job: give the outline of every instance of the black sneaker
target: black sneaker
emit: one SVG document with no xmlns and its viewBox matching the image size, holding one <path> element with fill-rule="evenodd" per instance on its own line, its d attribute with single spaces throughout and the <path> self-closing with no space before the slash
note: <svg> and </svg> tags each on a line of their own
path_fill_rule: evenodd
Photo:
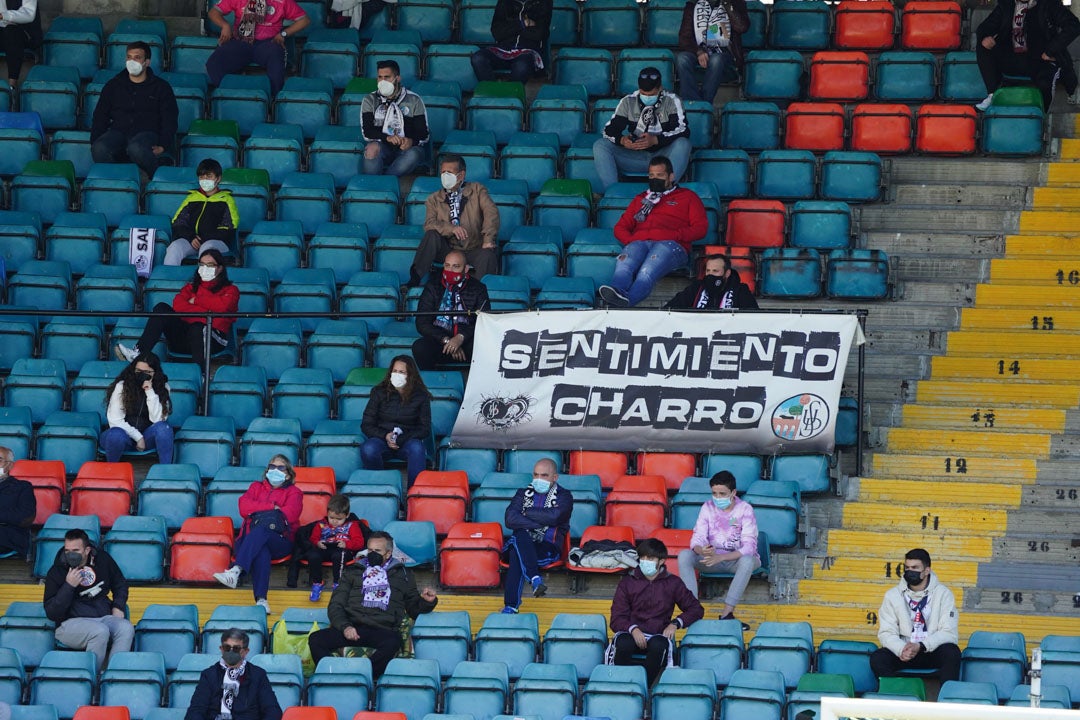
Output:
<svg viewBox="0 0 1080 720">
<path fill-rule="evenodd" d="M 624 308 L 629 306 L 629 301 L 628 297 L 617 290 L 613 287 L 608 285 L 601 285 L 598 291 L 601 298 L 608 306 Z"/>
<path fill-rule="evenodd" d="M 718 619 L 723 620 L 738 620 L 731 612 L 726 615 L 722 615 L 718 616 Z M 750 631 L 750 626 L 748 623 L 740 621 L 741 627 L 743 631 Z"/>
</svg>

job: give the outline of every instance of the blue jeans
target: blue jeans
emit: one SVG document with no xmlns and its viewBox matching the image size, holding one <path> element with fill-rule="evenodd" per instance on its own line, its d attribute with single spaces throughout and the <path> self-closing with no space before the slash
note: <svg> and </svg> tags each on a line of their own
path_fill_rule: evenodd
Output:
<svg viewBox="0 0 1080 720">
<path fill-rule="evenodd" d="M 516 529 L 508 539 L 504 549 L 507 555 L 507 571 L 504 580 L 504 605 L 515 608 L 520 606 L 523 587 L 526 581 L 539 574 L 540 567 L 549 565 L 559 560 L 561 556 L 560 548 L 548 541 L 534 542 L 528 530 Z"/>
<path fill-rule="evenodd" d="M 426 451 L 421 440 L 414 438 L 410 439 L 401 444 L 397 450 L 391 450 L 384 439 L 380 437 L 373 437 L 367 439 L 361 447 L 361 456 L 363 467 L 369 470 L 380 470 L 384 468 L 384 460 L 388 457 L 405 460 L 407 464 L 408 485 L 411 487 L 419 473 L 426 469 Z"/>
<path fill-rule="evenodd" d="M 684 175 L 688 165 L 692 147 L 688 137 L 681 137 L 664 147 L 647 150 L 632 150 L 619 146 L 604 137 L 596 140 L 593 146 L 595 167 L 602 186 L 600 190 L 605 191 L 618 181 L 619 173 L 646 175 L 651 157 L 659 155 L 667 157 L 671 161 L 676 182 Z"/>
<path fill-rule="evenodd" d="M 722 81 L 727 67 L 734 59 L 730 51 L 725 49 L 718 52 L 713 52 L 708 54 L 707 66 L 704 70 L 704 76 L 699 88 L 696 72 L 701 68 L 695 53 L 684 51 L 677 53 L 676 64 L 678 77 L 680 85 L 680 95 L 683 100 L 702 100 L 712 103 Z"/>
<path fill-rule="evenodd" d="M 634 307 L 648 296 L 658 281 L 677 268 L 687 266 L 688 254 L 676 241 L 634 241 L 625 246 L 622 254 L 618 256 L 616 267 L 610 285 L 628 297 L 628 305 Z"/>
<path fill-rule="evenodd" d="M 250 574 L 255 600 L 266 598 L 268 592 L 272 560 L 288 556 L 293 550 L 293 542 L 281 535 L 264 527 L 252 527 L 238 539 L 234 550 L 235 564 Z"/>
<path fill-rule="evenodd" d="M 151 178 L 158 167 L 160 156 L 154 154 L 152 149 L 153 145 L 162 145 L 168 150 L 173 141 L 162 142 L 155 131 L 143 131 L 130 136 L 118 130 L 108 130 L 92 143 L 91 150 L 92 158 L 95 163 L 115 163 L 130 162 L 134 163 Z"/>
<path fill-rule="evenodd" d="M 157 449 L 159 463 L 170 464 L 173 460 L 173 449 L 174 437 L 172 427 L 166 422 L 162 421 L 152 424 L 143 433 L 146 449 Z M 106 462 L 117 462 L 125 452 L 132 450 L 136 447 L 136 442 L 130 438 L 122 428 L 112 427 L 102 433 L 100 437 L 100 443 L 106 457 Z"/>
<path fill-rule="evenodd" d="M 382 140 L 378 141 L 379 151 L 375 158 L 367 158 L 366 151 L 362 161 L 362 172 L 367 175 L 379 175 L 384 173 L 384 168 L 386 174 L 399 177 L 409 174 L 424 161 L 425 153 L 424 149 L 415 145 L 404 151 Z"/>
</svg>

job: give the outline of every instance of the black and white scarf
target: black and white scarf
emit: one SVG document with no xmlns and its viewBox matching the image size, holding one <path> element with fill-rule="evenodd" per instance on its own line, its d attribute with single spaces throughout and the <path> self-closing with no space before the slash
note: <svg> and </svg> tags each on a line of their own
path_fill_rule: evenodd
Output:
<svg viewBox="0 0 1080 720">
<path fill-rule="evenodd" d="M 364 570 L 362 584 L 363 596 L 362 603 L 363 607 L 376 608 L 382 610 L 386 610 L 389 604 L 390 596 L 390 587 L 387 572 L 387 567 L 392 559 L 384 564 L 369 566 Z"/>
<path fill-rule="evenodd" d="M 548 509 L 557 506 L 557 491 L 558 485 L 553 483 L 544 497 L 543 508 Z M 535 502 L 536 490 L 530 485 L 525 491 L 522 506 L 522 511 L 524 512 L 535 506 Z M 544 540 L 548 529 L 547 527 L 530 529 L 529 534 L 536 543 Z"/>
<path fill-rule="evenodd" d="M 921 642 L 928 636 L 927 630 L 929 618 L 927 607 L 929 598 L 928 588 L 919 592 L 908 590 L 903 593 L 905 599 L 912 614 L 912 632 L 909 642 Z"/>
<path fill-rule="evenodd" d="M 662 192 L 647 191 L 643 199 L 641 207 L 634 216 L 635 221 L 639 223 L 644 221 L 658 203 L 667 195 L 674 191 L 679 186 L 673 183 L 672 187 Z"/>
<path fill-rule="evenodd" d="M 237 26 L 238 36 L 247 43 L 253 43 L 255 40 L 255 31 L 257 26 L 265 21 L 267 14 L 267 10 L 268 0 L 248 0 Z"/>
<path fill-rule="evenodd" d="M 713 276 L 707 276 L 702 282 L 695 305 L 695 309 L 707 309 L 711 300 L 715 295 L 709 292 L 711 288 L 715 293 L 720 293 L 720 298 L 716 308 L 720 309 L 731 309 L 734 305 L 734 293 L 732 288 L 724 289 L 726 282 L 724 281 L 717 283 L 712 282 Z"/>
<path fill-rule="evenodd" d="M 664 91 L 661 91 L 657 100 L 656 104 L 650 106 L 642 105 L 642 109 L 636 124 L 634 132 L 634 137 L 639 138 L 648 133 L 657 125 L 657 109 L 664 95 Z"/>
<path fill-rule="evenodd" d="M 235 667 L 231 667 L 225 664 L 224 660 L 220 660 L 219 663 L 224 668 L 224 672 L 222 684 L 223 690 L 219 717 L 225 719 L 231 718 L 235 700 L 238 694 L 240 687 L 240 682 L 246 670 L 246 660 L 242 660 L 240 664 Z"/>
<path fill-rule="evenodd" d="M 458 226 L 460 223 L 460 215 L 463 198 L 463 194 L 464 182 L 455 190 L 446 192 L 446 201 L 448 205 L 451 225 Z"/>
<path fill-rule="evenodd" d="M 401 104 L 407 94 L 404 88 L 400 88 L 396 96 L 388 98 L 378 95 L 379 104 L 374 111 L 374 117 L 376 121 L 382 120 L 382 132 L 389 136 L 404 137 L 404 114 L 401 108 Z"/>
<path fill-rule="evenodd" d="M 729 12 L 725 3 L 721 1 L 714 7 L 706 0 L 699 0 L 694 7 L 694 21 L 695 39 L 698 46 L 710 52 L 717 52 L 721 49 L 729 46 L 731 33 Z"/>
</svg>

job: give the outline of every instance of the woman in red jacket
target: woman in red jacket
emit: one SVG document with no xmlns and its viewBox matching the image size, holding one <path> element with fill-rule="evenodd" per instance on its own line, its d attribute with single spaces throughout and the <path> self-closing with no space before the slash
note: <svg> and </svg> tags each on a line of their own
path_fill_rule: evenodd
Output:
<svg viewBox="0 0 1080 720">
<path fill-rule="evenodd" d="M 234 565 L 227 570 L 213 574 L 216 580 L 231 588 L 236 588 L 242 572 L 247 571 L 251 578 L 255 603 L 271 613 L 267 598 L 272 560 L 283 558 L 291 553 L 303 506 L 303 493 L 294 483 L 296 473 L 289 459 L 282 455 L 276 455 L 270 459 L 263 479 L 253 483 L 239 499 L 239 511 L 243 521 L 234 551 L 235 557 Z"/>
<path fill-rule="evenodd" d="M 212 248 L 200 254 L 196 275 L 173 299 L 172 307 L 161 302 L 155 306 L 140 338 L 133 348 L 118 343 L 115 349 L 116 358 L 130 362 L 144 352 L 149 352 L 164 333 L 169 351 L 188 354 L 198 363 L 204 356 L 204 339 L 206 335 L 206 324 L 204 318 L 176 316 L 176 313 L 203 312 L 225 313 L 238 311 L 239 289 L 229 280 L 222 253 Z M 228 344 L 228 332 L 235 319 L 226 317 L 214 317 L 210 331 L 211 353 L 218 352 Z"/>
</svg>

